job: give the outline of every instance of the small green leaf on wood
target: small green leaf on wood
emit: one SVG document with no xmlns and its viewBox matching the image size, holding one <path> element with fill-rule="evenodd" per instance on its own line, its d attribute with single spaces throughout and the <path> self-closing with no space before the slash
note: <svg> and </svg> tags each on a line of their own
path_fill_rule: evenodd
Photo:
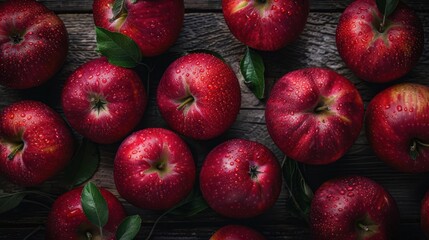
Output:
<svg viewBox="0 0 429 240">
<path fill-rule="evenodd" d="M 170 214 L 179 216 L 188 217 L 194 216 L 208 208 L 208 206 L 206 202 L 202 196 L 200 191 L 198 189 L 194 189 L 184 200 L 177 205 L 175 209 L 170 212 Z"/>
<path fill-rule="evenodd" d="M 261 56 L 253 50 L 247 47 L 245 54 L 240 64 L 240 69 L 246 83 L 258 99 L 264 99 L 265 84 L 264 73 L 265 69 L 263 61 Z"/>
<path fill-rule="evenodd" d="M 380 12 L 386 17 L 392 14 L 395 10 L 399 2 L 399 0 L 376 0 L 377 7 Z"/>
<path fill-rule="evenodd" d="M 74 155 L 74 156 L 70 164 L 66 170 L 66 176 L 68 182 L 72 187 L 77 186 L 83 183 L 91 178 L 97 170 L 100 160 L 100 155 L 99 150 L 97 144 L 85 138 L 83 138 L 81 143 Z"/>
<path fill-rule="evenodd" d="M 300 219 L 308 222 L 308 220 L 313 193 L 311 189 L 307 184 L 304 178 L 297 162 L 292 160 L 285 157 L 285 159 L 282 167 L 283 175 L 289 195 L 289 199 L 287 205 L 289 212 L 294 216 Z"/>
<path fill-rule="evenodd" d="M 125 218 L 119 226 L 116 233 L 116 239 L 119 240 L 131 240 L 135 238 L 140 230 L 142 220 L 139 215 L 134 215 L 126 218 Z"/>
<path fill-rule="evenodd" d="M 136 67 L 142 59 L 142 55 L 138 46 L 131 38 L 127 36 L 117 32 L 112 32 L 103 28 L 97 27 L 96 26 L 97 49 L 102 55 L 107 57 L 109 62 L 112 64 L 123 67 L 130 68 Z"/>
<path fill-rule="evenodd" d="M 81 194 L 81 200 L 82 208 L 86 216 L 90 222 L 97 226 L 101 228 L 107 223 L 109 214 L 106 200 L 105 200 L 100 191 L 93 182 L 88 182 L 84 187 Z"/>
<path fill-rule="evenodd" d="M 24 192 L 18 192 L 16 193 L 0 193 L 0 214 L 1 214 L 8 211 L 13 209 L 19 205 L 23 200 L 26 195 L 26 193 Z"/>
</svg>

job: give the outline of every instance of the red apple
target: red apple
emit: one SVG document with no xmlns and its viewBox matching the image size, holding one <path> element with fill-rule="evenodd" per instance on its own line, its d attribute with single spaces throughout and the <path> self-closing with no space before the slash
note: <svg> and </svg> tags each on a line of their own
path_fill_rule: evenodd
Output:
<svg viewBox="0 0 429 240">
<path fill-rule="evenodd" d="M 32 101 L 20 101 L 5 107 L 0 113 L 0 173 L 10 181 L 21 186 L 32 186 L 37 185 L 50 178 L 64 168 L 72 157 L 74 151 L 73 138 L 71 133 L 67 125 L 59 115 L 46 105 L 40 102 Z"/>
<path fill-rule="evenodd" d="M 221 228 L 214 233 L 209 240 L 265 240 L 266 238 L 258 232 L 248 227 L 239 225 L 228 225 Z"/>
<path fill-rule="evenodd" d="M 311 203 L 310 216 L 310 226 L 312 230 L 314 240 L 384 240 L 393 239 L 396 235 L 399 225 L 399 212 L 394 200 L 388 192 L 380 185 L 368 178 L 357 176 L 352 176 L 327 181 L 317 190 Z"/>
<path fill-rule="evenodd" d="M 382 83 L 397 79 L 408 73 L 417 62 L 422 53 L 424 40 L 422 25 L 416 13 L 403 3 L 399 2 L 397 8 L 391 15 L 387 17 L 384 26 L 381 26 L 383 20 L 383 16 L 378 9 L 375 0 L 358 0 L 353 2 L 349 5 L 341 16 L 337 27 L 336 36 L 336 43 L 340 55 L 346 64 L 358 77 L 370 82 Z"/>
<path fill-rule="evenodd" d="M 59 70 L 66 58 L 68 47 L 68 35 L 65 27 L 61 19 L 43 5 L 32 0 L 10 0 L 0 4 L 0 84 L 11 88 L 22 89 L 38 86 L 44 83 L 48 80 Z"/>
<path fill-rule="evenodd" d="M 234 139 L 222 143 L 211 151 L 206 158 L 202 167 L 200 175 L 200 187 L 204 198 L 212 209 L 221 215 L 233 218 L 247 218 L 256 216 L 261 214 L 273 206 L 280 194 L 282 181 L 280 166 L 277 160 L 271 151 L 266 147 L 259 143 L 247 140 L 239 139 Z"/>
<path fill-rule="evenodd" d="M 366 135 L 369 142 L 377 157 L 384 161 L 398 170 L 405 172 L 429 172 L 429 87 L 423 85 L 408 83 L 403 83 L 386 89 L 375 96 L 368 105 L 365 117 L 366 131 Z"/>
<path fill-rule="evenodd" d="M 178 59 L 170 65 L 164 73 L 158 87 L 157 94 L 157 102 L 161 115 L 174 130 L 182 134 L 195 139 L 210 139 L 220 135 L 228 129 L 234 122 L 239 112 L 241 100 L 241 95 L 239 82 L 231 68 L 224 62 L 218 58 L 210 54 L 202 53 L 192 53 Z"/>
<path fill-rule="evenodd" d="M 309 164 L 328 164 L 341 158 L 357 138 L 362 127 L 364 111 L 362 99 L 354 85 L 348 80 L 334 71 L 320 68 L 308 68 L 290 72 L 277 81 L 270 94 L 265 111 L 266 122 L 268 131 L 275 143 L 287 156 L 297 161 Z"/>
<path fill-rule="evenodd" d="M 116 66 L 109 63 L 106 58 L 102 57 L 88 62 L 81 66 L 70 76 L 66 82 L 62 92 L 62 104 L 65 116 L 73 128 L 82 135 L 95 142 L 104 144 L 116 142 L 123 138 L 135 128 L 142 118 L 146 105 L 147 99 L 144 87 L 138 75 L 133 70 Z"/>
<path fill-rule="evenodd" d="M 107 207 L 109 211 L 107 224 L 102 229 L 103 238 L 101 239 L 99 227 L 91 223 L 84 214 L 81 203 L 81 199 L 82 187 L 72 190 L 60 196 L 54 203 L 49 214 L 46 225 L 46 240 L 56 240 L 93 239 L 114 240 L 115 236 L 116 230 L 122 221 L 126 216 L 124 209 L 119 200 L 111 193 L 109 191 L 102 188 L 99 189 L 107 204 Z"/>
<path fill-rule="evenodd" d="M 195 165 L 191 152 L 185 142 L 177 135 L 169 130 L 158 128 L 149 128 L 134 133 L 125 139 L 120 146 L 117 152 L 114 162 L 114 178 L 116 187 L 120 195 L 129 202 L 138 207 L 146 209 L 159 210 L 167 209 L 176 205 L 188 195 L 193 187 L 196 172 Z"/>
<path fill-rule="evenodd" d="M 428 238 L 429 236 L 429 192 L 427 192 L 422 201 L 421 208 L 421 227 L 424 233 Z"/>
<path fill-rule="evenodd" d="M 246 45 L 259 50 L 270 51 L 275 51 L 285 46 L 296 39 L 303 30 L 306 23 L 309 11 L 309 0 L 278 0 L 274 1 L 270 0 L 222 0 L 222 8 L 225 20 L 232 34 L 240 41 Z"/>
<path fill-rule="evenodd" d="M 94 0 L 93 7 L 93 13 L 95 25 L 115 32 L 119 32 L 130 37 L 136 42 L 144 56 L 149 57 L 158 55 L 166 51 L 177 39 L 180 33 L 184 19 L 184 4 L 183 0 L 137 0 L 139 1 L 124 0 L 125 6 L 123 10 L 118 16 L 114 16 L 113 7 L 115 0 Z"/>
</svg>

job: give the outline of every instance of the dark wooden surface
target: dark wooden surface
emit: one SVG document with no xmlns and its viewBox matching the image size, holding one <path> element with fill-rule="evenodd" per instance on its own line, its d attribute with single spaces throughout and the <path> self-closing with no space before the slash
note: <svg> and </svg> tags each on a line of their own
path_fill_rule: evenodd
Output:
<svg viewBox="0 0 429 240">
<path fill-rule="evenodd" d="M 257 100 L 243 83 L 243 79 L 239 71 L 239 62 L 246 48 L 230 34 L 222 15 L 220 7 L 220 0 L 185 0 L 186 9 L 185 24 L 179 39 L 171 50 L 184 51 L 204 48 L 219 52 L 233 68 L 241 83 L 242 95 L 242 104 L 239 116 L 230 130 L 220 137 L 210 141 L 198 142 L 187 139 L 198 161 L 198 168 L 202 164 L 204 157 L 212 148 L 226 139 L 240 137 L 261 142 L 270 148 L 280 160 L 284 156 L 273 143 L 266 130 L 264 115 L 265 103 Z M 345 6 L 352 1 L 332 0 L 312 0 L 311 5 L 311 12 L 304 32 L 296 42 L 277 52 L 271 53 L 262 53 L 266 67 L 268 91 L 279 77 L 292 70 L 310 66 L 329 67 L 349 78 L 356 86 L 360 92 L 366 105 L 374 95 L 391 84 L 376 85 L 363 82 L 356 78 L 345 66 L 338 54 L 335 45 L 335 30 L 338 19 Z M 374 156 L 363 133 L 343 158 L 333 164 L 326 166 L 305 166 L 305 176 L 314 190 L 324 181 L 336 176 L 352 174 L 368 176 L 386 187 L 398 203 L 401 214 L 401 239 L 424 239 L 419 228 L 419 209 L 422 196 L 429 188 L 429 174 L 405 174 L 392 170 Z M 70 39 L 70 50 L 65 64 L 60 72 L 47 84 L 36 89 L 22 91 L 12 90 L 0 87 L 0 109 L 13 102 L 23 99 L 33 99 L 43 101 L 61 113 L 60 102 L 60 92 L 64 81 L 79 65 L 98 56 L 95 50 L 95 39 L 93 22 L 91 12 L 92 1 L 78 0 L 41 0 L 45 5 L 56 11 L 63 20 L 68 30 Z M 249 225 L 262 233 L 269 239 L 310 239 L 310 233 L 306 225 L 292 217 L 286 210 L 287 193 L 283 191 L 275 207 L 259 217 L 247 220 L 235 220 L 223 218 L 210 210 L 190 218 L 168 216 L 163 218 L 155 231 L 153 239 L 208 239 L 215 230 L 226 224 L 235 223 Z M 43 225 L 49 210 L 43 207 L 28 203 L 22 203 L 18 208 L 0 216 L 0 239 L 22 239 L 36 228 L 42 228 L 29 239 L 43 239 L 44 233 Z M 425 37 L 425 50 L 416 67 L 407 75 L 398 81 L 415 82 L 429 85 L 429 2 L 425 0 L 406 0 L 416 10 L 424 25 Z M 102 158 L 99 169 L 92 180 L 98 185 L 108 189 L 118 196 L 112 177 L 114 156 L 119 143 L 110 145 L 100 145 Z M 149 104 L 139 128 L 152 127 L 168 127 L 161 118 L 155 103 L 155 90 L 165 64 L 160 64 L 151 76 Z M 143 220 L 142 229 L 138 239 L 144 239 L 155 220 L 161 213 L 137 209 L 120 198 L 129 214 L 140 213 Z M 64 192 L 63 173 L 59 175 L 35 189 L 58 195 Z M 0 189 L 18 189 L 4 181 L 0 181 Z M 145 83 L 147 81 L 144 69 L 137 69 Z"/>
</svg>

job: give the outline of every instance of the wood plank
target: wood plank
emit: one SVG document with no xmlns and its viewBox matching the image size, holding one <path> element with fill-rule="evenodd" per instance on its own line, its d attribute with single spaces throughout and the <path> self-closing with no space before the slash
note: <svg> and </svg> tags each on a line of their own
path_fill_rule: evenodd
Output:
<svg viewBox="0 0 429 240">
<path fill-rule="evenodd" d="M 92 0 L 72 0 L 74 1 L 66 0 L 36 0 L 44 4 L 49 8 L 57 12 L 67 12 L 71 13 L 76 12 L 92 12 Z M 335 11 L 339 12 L 343 11 L 352 0 L 310 0 L 310 5 L 311 11 L 328 11 L 332 12 Z M 221 12 L 221 0 L 185 0 L 185 5 L 186 11 L 191 12 L 201 12 L 214 11 Z M 417 11 L 425 11 L 429 10 L 429 6 L 426 0 L 402 0 L 407 4 Z"/>
<path fill-rule="evenodd" d="M 243 83 L 243 79 L 239 72 L 239 63 L 245 48 L 229 32 L 225 24 L 221 13 L 188 13 L 186 17 L 184 30 L 172 50 L 177 51 L 187 51 L 204 48 L 219 52 L 233 68 L 241 83 L 243 101 L 240 113 L 235 124 L 223 136 L 210 141 L 200 142 L 186 139 L 198 159 L 198 166 L 201 166 L 204 156 L 215 146 L 226 139 L 240 137 L 258 141 L 268 146 L 280 160 L 283 154 L 273 143 L 266 130 L 264 114 L 264 103 L 256 99 Z M 428 174 L 411 175 L 396 172 L 375 158 L 367 142 L 365 136 L 362 132 L 358 140 L 341 160 L 329 166 L 307 166 L 305 173 L 312 187 L 317 188 L 324 180 L 343 174 L 353 174 L 364 175 L 372 178 L 387 188 L 397 201 L 401 211 L 401 236 L 406 236 L 410 239 L 423 239 L 419 227 L 419 205 L 422 195 L 429 187 Z M 339 57 L 335 45 L 335 26 L 340 13 L 310 13 L 309 20 L 304 32 L 296 42 L 276 53 L 262 53 L 266 66 L 266 75 L 269 89 L 279 77 L 292 70 L 309 66 L 329 67 L 348 77 L 358 88 L 366 104 L 378 92 L 389 85 L 375 85 L 362 82 L 349 71 Z M 238 221 L 222 218 L 209 210 L 196 217 L 188 219 L 167 216 L 161 223 L 153 239 L 206 239 L 218 228 L 229 223 L 242 223 L 259 230 L 270 239 L 309 239 L 309 231 L 304 225 L 291 217 L 285 207 L 287 195 L 284 190 L 275 207 L 265 214 L 255 219 Z M 41 100 L 61 112 L 59 103 L 61 87 L 66 78 L 81 64 L 98 56 L 95 50 L 95 40 L 91 14 L 60 14 L 66 25 L 70 35 L 70 50 L 66 63 L 59 73 L 46 85 L 35 89 L 20 91 L 0 87 L 0 109 L 12 102 L 23 99 L 32 99 Z M 0 216 L 0 239 L 21 239 L 46 220 L 47 210 L 25 203 L 19 208 Z M 155 103 L 155 88 L 168 61 L 160 59 L 156 71 L 151 76 L 149 106 L 141 123 L 138 128 L 153 127 L 167 127 L 161 118 Z M 108 189 L 118 196 L 112 177 L 114 156 L 119 143 L 101 146 L 102 160 L 100 168 L 92 180 L 96 183 Z M 427 47 L 422 58 L 412 72 L 401 80 L 429 84 L 429 51 Z M 129 214 L 138 213 L 143 216 L 144 225 L 140 237 L 144 237 L 148 232 L 150 227 L 160 213 L 137 209 L 121 199 Z M 62 174 L 36 188 L 43 191 L 59 194 L 66 190 L 61 184 Z M 425 44 L 429 45 L 429 26 L 425 25 Z M 418 13 L 424 22 L 429 22 L 429 13 Z M 144 82 L 146 81 L 146 73 L 144 69 L 137 69 Z M 33 239 L 43 239 L 43 229 L 35 235 Z M 5 182 L 0 182 L 0 186 L 6 187 Z"/>
</svg>

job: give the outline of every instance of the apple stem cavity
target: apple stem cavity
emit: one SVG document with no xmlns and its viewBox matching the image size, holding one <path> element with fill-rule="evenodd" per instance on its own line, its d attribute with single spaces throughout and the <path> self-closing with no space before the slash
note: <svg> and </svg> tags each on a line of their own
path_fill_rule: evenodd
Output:
<svg viewBox="0 0 429 240">
<path fill-rule="evenodd" d="M 415 159 L 419 156 L 418 149 L 419 146 L 424 147 L 429 147 L 429 144 L 419 141 L 421 140 L 415 139 L 414 139 L 410 147 L 410 155 L 413 160 L 417 160 Z"/>
<path fill-rule="evenodd" d="M 256 180 L 258 176 L 258 175 L 262 172 L 258 171 L 258 166 L 252 165 L 249 168 L 249 173 L 250 177 L 254 180 Z"/>
<path fill-rule="evenodd" d="M 11 39 L 14 44 L 18 44 L 22 42 L 23 41 L 23 37 L 17 34 L 15 35 L 14 35 L 10 37 Z"/>
<path fill-rule="evenodd" d="M 12 152 L 8 155 L 8 160 L 12 160 L 18 152 L 22 150 L 24 146 L 24 143 L 21 143 L 19 144 L 13 148 Z"/>
<path fill-rule="evenodd" d="M 106 106 L 107 102 L 103 97 L 99 96 L 93 96 L 90 101 L 91 101 L 92 110 L 96 110 L 98 114 L 102 110 L 106 110 Z"/>
<path fill-rule="evenodd" d="M 186 106 L 189 104 L 191 104 L 194 100 L 195 99 L 191 96 L 188 96 L 188 97 L 184 99 L 182 103 L 177 107 L 177 110 L 181 110 Z"/>
</svg>

